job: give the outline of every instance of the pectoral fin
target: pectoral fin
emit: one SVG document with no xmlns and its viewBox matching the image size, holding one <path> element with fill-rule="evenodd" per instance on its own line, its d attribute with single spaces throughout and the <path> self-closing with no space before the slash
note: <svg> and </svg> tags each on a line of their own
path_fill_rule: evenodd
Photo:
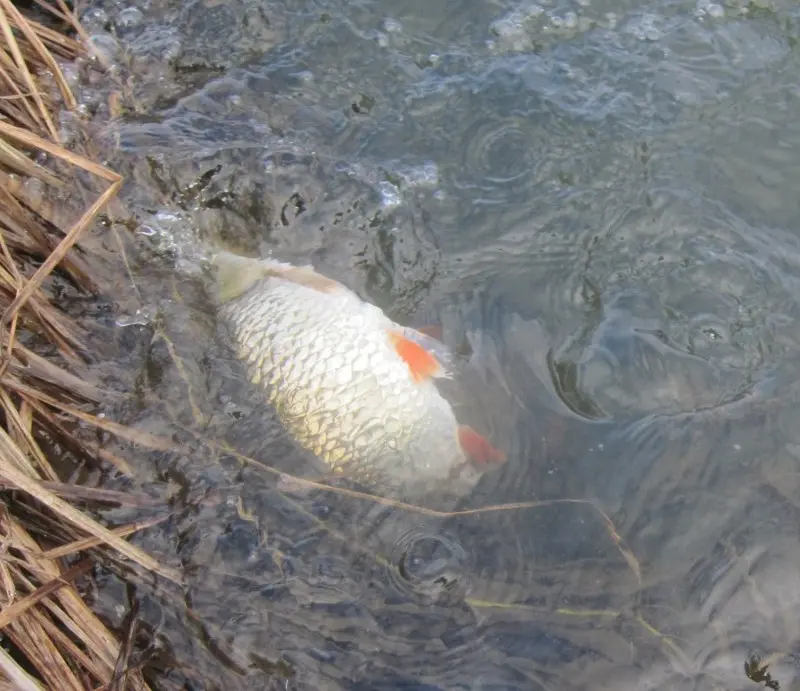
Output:
<svg viewBox="0 0 800 691">
<path fill-rule="evenodd" d="M 397 354 L 407 365 L 415 381 L 420 382 L 432 378 L 445 376 L 444 369 L 436 356 L 416 341 L 409 338 L 402 332 L 390 330 L 388 334 L 391 343 Z"/>
</svg>

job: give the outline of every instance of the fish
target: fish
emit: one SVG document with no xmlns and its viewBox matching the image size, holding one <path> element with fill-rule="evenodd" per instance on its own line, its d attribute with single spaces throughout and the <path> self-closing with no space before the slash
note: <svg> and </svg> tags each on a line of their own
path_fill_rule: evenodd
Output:
<svg viewBox="0 0 800 691">
<path fill-rule="evenodd" d="M 260 388 L 285 429 L 298 444 L 324 463 L 326 469 L 391 496 L 411 496 L 458 480 L 474 484 L 485 471 L 506 461 L 506 455 L 473 428 L 459 423 L 451 405 L 436 384 L 454 378 L 453 357 L 444 344 L 421 331 L 394 322 L 377 306 L 364 300 L 345 285 L 316 271 L 311 265 L 300 266 L 270 258 L 250 258 L 220 250 L 211 255 L 219 317 L 227 327 L 238 358 L 244 363 L 250 383 Z"/>
</svg>

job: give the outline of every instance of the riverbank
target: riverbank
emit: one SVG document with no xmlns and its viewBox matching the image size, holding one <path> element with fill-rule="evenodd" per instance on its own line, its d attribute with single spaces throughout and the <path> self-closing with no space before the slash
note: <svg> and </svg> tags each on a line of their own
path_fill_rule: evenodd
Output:
<svg viewBox="0 0 800 691">
<path fill-rule="evenodd" d="M 127 505 L 140 499 L 96 487 L 98 477 L 132 472 L 125 459 L 107 447 L 109 437 L 149 448 L 163 447 L 167 442 L 112 424 L 97 413 L 97 406 L 114 395 L 90 377 L 87 365 L 93 358 L 85 327 L 66 307 L 71 297 L 92 300 L 102 292 L 93 278 L 91 248 L 82 242 L 118 194 L 123 178 L 91 158 L 91 143 L 72 136 L 66 145 L 59 126 L 65 112 L 80 120 L 80 107 L 59 65 L 87 58 L 87 36 L 63 0 L 50 4 L 43 2 L 24 16 L 11 0 L 0 0 L 0 198 L 0 345 L 0 406 L 3 415 L 0 430 L 0 535 L 3 539 L 0 554 L 0 680 L 16 689 L 150 689 L 133 655 L 137 623 L 135 598 L 130 596 L 122 631 L 113 631 L 93 613 L 91 605 L 92 580 L 99 564 L 118 572 L 152 573 L 176 582 L 178 575 L 124 538 L 163 519 L 164 515 L 134 524 L 109 527 L 98 522 L 91 513 L 94 506 Z"/>
</svg>

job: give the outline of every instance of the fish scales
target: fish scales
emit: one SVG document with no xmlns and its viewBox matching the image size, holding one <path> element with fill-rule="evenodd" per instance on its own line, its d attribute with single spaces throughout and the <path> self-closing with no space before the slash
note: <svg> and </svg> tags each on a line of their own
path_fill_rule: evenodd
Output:
<svg viewBox="0 0 800 691">
<path fill-rule="evenodd" d="M 354 292 L 307 267 L 298 267 L 271 260 L 253 260 L 223 253 L 217 260 L 220 316 L 228 323 L 237 351 L 253 384 L 261 387 L 287 431 L 302 446 L 326 463 L 332 470 L 386 490 L 430 487 L 431 483 L 451 480 L 456 469 L 461 477 L 476 475 L 474 469 L 464 474 L 469 459 L 461 443 L 466 443 L 482 463 L 501 454 L 470 428 L 459 427 L 450 404 L 441 396 L 432 378 L 443 374 L 442 348 L 428 343 L 423 335 L 395 324 L 377 307 L 361 300 Z"/>
<path fill-rule="evenodd" d="M 267 396 L 284 424 L 301 445 L 313 452 L 334 469 L 357 472 L 357 466 L 374 467 L 398 461 L 394 457 L 419 427 L 427 425 L 425 397 L 410 380 L 407 368 L 401 361 L 393 362 L 393 353 L 383 331 L 370 322 L 377 320 L 383 326 L 384 314 L 363 309 L 367 305 L 336 297 L 274 278 L 265 278 L 240 298 L 224 306 L 221 313 L 233 324 L 234 338 L 244 344 L 241 354 L 248 368 L 249 378 L 256 384 L 268 383 Z M 376 411 L 401 409 L 405 415 L 376 418 Z"/>
</svg>

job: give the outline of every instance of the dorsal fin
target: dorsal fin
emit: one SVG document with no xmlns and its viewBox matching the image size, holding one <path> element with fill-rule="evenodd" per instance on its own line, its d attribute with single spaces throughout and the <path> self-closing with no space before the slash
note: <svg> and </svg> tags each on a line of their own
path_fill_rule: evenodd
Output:
<svg viewBox="0 0 800 691">
<path fill-rule="evenodd" d="M 393 347 L 398 355 L 407 365 L 415 381 L 421 382 L 433 377 L 443 377 L 445 373 L 439 360 L 430 352 L 421 345 L 407 337 L 399 331 L 389 330 L 388 335 Z"/>
<path fill-rule="evenodd" d="M 339 283 L 319 273 L 309 266 L 299 267 L 288 265 L 283 265 L 279 268 L 277 268 L 271 273 L 286 280 L 311 288 L 320 292 L 329 293 L 344 287 Z"/>
<path fill-rule="evenodd" d="M 241 256 L 225 251 L 219 251 L 212 257 L 212 264 L 216 272 L 216 279 L 219 302 L 224 303 L 241 296 L 258 281 L 270 276 L 276 277 L 302 285 L 321 292 L 331 292 L 344 287 L 336 281 L 316 272 L 312 267 L 300 267 L 270 259 L 259 259 Z"/>
</svg>

